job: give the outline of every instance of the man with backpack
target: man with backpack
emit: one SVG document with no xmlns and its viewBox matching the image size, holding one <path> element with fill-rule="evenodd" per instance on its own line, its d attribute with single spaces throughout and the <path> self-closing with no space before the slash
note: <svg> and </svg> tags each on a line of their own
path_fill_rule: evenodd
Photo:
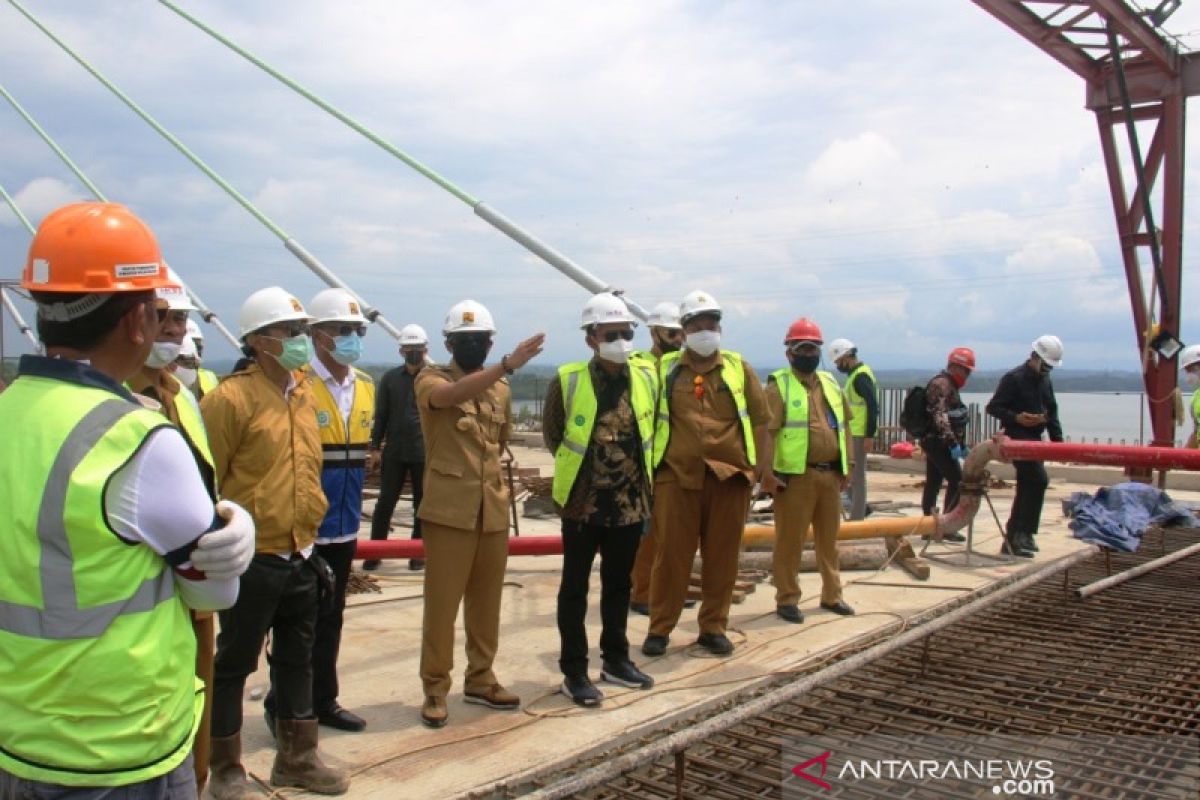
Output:
<svg viewBox="0 0 1200 800">
<path fill-rule="evenodd" d="M 957 504 L 962 477 L 961 460 L 967 456 L 966 437 L 968 411 L 959 394 L 975 367 L 975 354 L 970 348 L 957 347 L 950 352 L 945 369 L 929 381 L 924 390 L 928 425 L 920 443 L 926 455 L 926 476 L 922 499 L 922 511 L 924 515 L 931 515 L 944 480 L 947 486 L 942 513 L 950 512 Z M 954 542 L 966 541 L 961 533 L 953 532 L 944 535 L 944 540 Z"/>
</svg>

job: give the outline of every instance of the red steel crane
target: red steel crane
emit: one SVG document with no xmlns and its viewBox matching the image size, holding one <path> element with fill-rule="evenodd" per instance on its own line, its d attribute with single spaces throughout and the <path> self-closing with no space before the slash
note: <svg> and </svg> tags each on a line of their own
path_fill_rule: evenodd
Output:
<svg viewBox="0 0 1200 800">
<path fill-rule="evenodd" d="M 1120 239 L 1155 446 L 1171 446 L 1174 441 L 1174 417 L 1182 269 L 1183 189 L 1186 98 L 1200 93 L 1200 53 L 1182 53 L 1159 28 L 1181 0 L 1166 0 L 1150 11 L 1138 11 L 1122 0 L 972 0 L 1083 79 L 1086 83 L 1085 106 L 1095 112 Z M 1142 150 L 1138 123 L 1152 129 L 1148 148 Z M 1149 297 L 1145 278 L 1144 259 L 1148 254 L 1150 271 Z M 1124 152 L 1118 141 L 1120 127 L 1127 141 Z"/>
</svg>

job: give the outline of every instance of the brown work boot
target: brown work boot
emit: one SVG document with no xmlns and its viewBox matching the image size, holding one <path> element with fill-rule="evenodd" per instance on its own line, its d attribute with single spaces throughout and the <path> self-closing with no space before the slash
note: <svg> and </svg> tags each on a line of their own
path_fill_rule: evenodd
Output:
<svg viewBox="0 0 1200 800">
<path fill-rule="evenodd" d="M 278 750 L 271 773 L 271 785 L 279 787 L 297 787 L 319 794 L 340 795 L 349 789 L 349 778 L 342 772 L 325 766 L 317 753 L 318 727 L 317 720 L 277 720 L 277 740 Z"/>
<path fill-rule="evenodd" d="M 255 797 L 257 793 L 252 791 L 245 771 L 241 763 L 240 732 L 227 737 L 211 737 L 210 771 L 211 776 L 208 782 L 208 790 L 213 800 L 240 800 Z"/>
<path fill-rule="evenodd" d="M 499 710 L 515 710 L 520 708 L 520 698 L 497 683 L 483 689 L 464 691 L 464 702 L 482 705 Z"/>
<path fill-rule="evenodd" d="M 448 719 L 448 710 L 445 698 L 436 696 L 427 696 L 420 713 L 423 724 L 431 728 L 440 728 L 446 726 Z"/>
</svg>

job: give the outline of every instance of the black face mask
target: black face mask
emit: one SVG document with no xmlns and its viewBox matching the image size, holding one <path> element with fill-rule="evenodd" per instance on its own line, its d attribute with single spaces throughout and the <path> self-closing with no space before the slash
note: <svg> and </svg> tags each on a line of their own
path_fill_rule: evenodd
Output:
<svg viewBox="0 0 1200 800">
<path fill-rule="evenodd" d="M 848 374 L 853 371 L 853 367 L 847 364 L 841 362 L 839 362 L 834 365 L 839 373 Z"/>
<path fill-rule="evenodd" d="M 418 351 L 414 351 L 403 354 L 406 364 L 416 366 L 423 364 L 425 356 L 424 353 Z"/>
<path fill-rule="evenodd" d="M 1039 365 L 1038 373 L 1042 376 L 1046 376 L 1050 374 L 1053 368 L 1052 366 L 1044 362 Z"/>
<path fill-rule="evenodd" d="M 490 349 L 491 343 L 488 337 L 465 336 L 453 339 L 453 359 L 464 372 L 473 372 L 482 366 Z"/>
<path fill-rule="evenodd" d="M 803 373 L 811 373 L 815 371 L 820 364 L 820 355 L 809 355 L 797 354 L 789 356 L 789 361 L 794 368 Z"/>
<path fill-rule="evenodd" d="M 672 341 L 669 341 L 655 334 L 654 339 L 660 351 L 665 354 L 666 353 L 677 352 L 680 348 L 681 338 L 678 338 Z"/>
</svg>

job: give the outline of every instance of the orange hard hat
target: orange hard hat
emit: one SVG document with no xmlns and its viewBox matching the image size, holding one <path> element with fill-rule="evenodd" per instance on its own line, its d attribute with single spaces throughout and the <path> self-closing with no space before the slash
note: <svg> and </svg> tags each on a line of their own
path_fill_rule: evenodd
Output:
<svg viewBox="0 0 1200 800">
<path fill-rule="evenodd" d="M 146 224 L 123 205 L 103 202 L 79 202 L 63 206 L 48 215 L 39 226 L 30 247 L 22 279 L 22 287 L 32 291 L 95 294 L 153 290 L 177 285 L 170 279 L 154 234 Z"/>
<path fill-rule="evenodd" d="M 957 347 L 950 352 L 947 362 L 948 365 L 958 365 L 973 371 L 976 365 L 975 353 L 970 348 L 964 347 Z"/>
<path fill-rule="evenodd" d="M 805 317 L 801 317 L 791 324 L 788 330 L 784 343 L 786 344 L 797 341 L 810 341 L 819 344 L 823 344 L 823 338 L 820 330 L 816 323 Z"/>
</svg>

